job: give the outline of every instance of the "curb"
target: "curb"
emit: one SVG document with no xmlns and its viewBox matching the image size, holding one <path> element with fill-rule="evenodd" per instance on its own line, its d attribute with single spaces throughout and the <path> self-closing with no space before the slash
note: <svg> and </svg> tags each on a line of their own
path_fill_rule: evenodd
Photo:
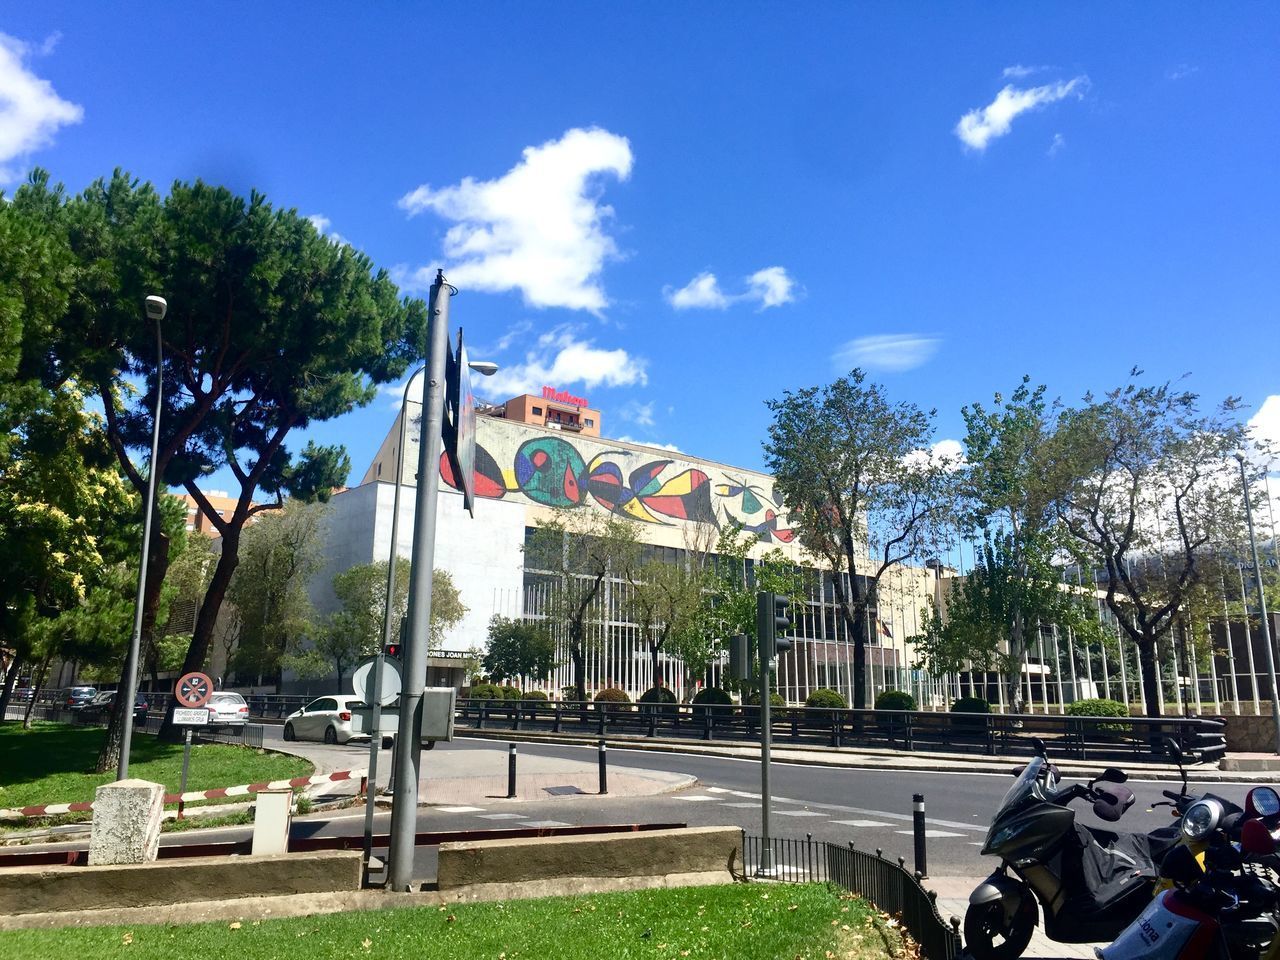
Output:
<svg viewBox="0 0 1280 960">
<path fill-rule="evenodd" d="M 980 756 L 909 752 L 905 756 L 920 758 L 924 763 L 896 764 L 892 760 L 905 755 L 900 752 L 870 749 L 855 752 L 847 748 L 828 748 L 810 745 L 786 745 L 774 740 L 774 763 L 867 770 L 933 773 L 1009 774 L 1026 763 L 1026 758 L 1011 757 L 1002 759 Z M 608 747 L 750 759 L 758 749 L 758 743 L 692 740 L 670 738 L 654 741 L 642 737 L 554 734 L 538 731 L 480 730 L 470 727 L 457 727 L 457 736 L 477 739 L 573 745 L 596 745 L 603 739 Z M 1186 772 L 1189 782 L 1255 783 L 1263 779 L 1254 773 L 1191 768 Z M 1123 765 L 1133 779 L 1180 782 L 1182 777 L 1173 766 L 1137 763 Z M 1064 775 L 1074 777 L 1091 776 L 1114 764 L 1068 761 L 1054 763 Z M 779 751 L 807 754 L 799 756 L 779 756 Z"/>
</svg>

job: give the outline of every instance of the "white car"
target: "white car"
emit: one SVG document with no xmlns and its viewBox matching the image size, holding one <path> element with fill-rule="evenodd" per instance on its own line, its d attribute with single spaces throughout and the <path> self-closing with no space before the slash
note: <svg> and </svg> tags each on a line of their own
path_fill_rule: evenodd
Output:
<svg viewBox="0 0 1280 960">
<path fill-rule="evenodd" d="M 283 731 L 283 737 L 286 741 L 299 740 L 321 740 L 328 744 L 346 743 L 354 737 L 365 735 L 352 733 L 352 707 L 362 705 L 361 697 L 350 695 L 336 695 L 317 698 L 287 717 Z"/>
<path fill-rule="evenodd" d="M 219 691 L 213 693 L 206 705 L 208 713 L 208 725 L 213 726 L 237 726 L 242 727 L 247 723 L 249 715 L 249 708 L 245 700 L 239 693 Z"/>
</svg>

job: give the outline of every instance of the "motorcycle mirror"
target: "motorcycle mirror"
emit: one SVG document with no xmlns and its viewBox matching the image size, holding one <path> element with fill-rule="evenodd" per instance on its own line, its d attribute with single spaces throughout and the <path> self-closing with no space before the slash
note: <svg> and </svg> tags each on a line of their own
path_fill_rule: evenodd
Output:
<svg viewBox="0 0 1280 960">
<path fill-rule="evenodd" d="M 1250 819 L 1245 822 L 1242 828 L 1241 843 L 1244 852 L 1253 855 L 1259 856 L 1273 854 L 1276 850 L 1276 840 L 1260 819 Z"/>
<path fill-rule="evenodd" d="M 1253 817 L 1273 817 L 1280 813 L 1280 797 L 1274 788 L 1267 786 L 1261 786 L 1250 789 L 1246 799 L 1246 813 Z"/>
<path fill-rule="evenodd" d="M 1125 783 L 1128 778 L 1126 772 L 1117 768 L 1109 767 L 1104 769 L 1099 779 L 1102 781 L 1120 784 Z"/>
<path fill-rule="evenodd" d="M 1047 752 L 1046 747 L 1044 742 L 1041 738 L 1033 737 L 1032 742 L 1033 749 L 1036 755 L 1040 757 L 1047 757 Z"/>
<path fill-rule="evenodd" d="M 1181 765 L 1183 756 L 1180 748 L 1177 742 L 1173 739 L 1169 737 L 1165 737 L 1163 743 L 1164 751 L 1175 764 Z"/>
</svg>

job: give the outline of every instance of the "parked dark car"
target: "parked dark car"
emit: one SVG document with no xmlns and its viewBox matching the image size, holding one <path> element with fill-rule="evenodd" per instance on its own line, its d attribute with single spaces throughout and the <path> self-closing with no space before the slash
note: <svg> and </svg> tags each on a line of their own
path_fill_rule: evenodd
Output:
<svg viewBox="0 0 1280 960">
<path fill-rule="evenodd" d="M 117 691 L 108 691 L 97 695 L 93 700 L 77 709 L 81 719 L 86 722 L 100 722 L 108 719 Z M 138 694 L 135 700 L 134 709 L 134 723 L 139 724 L 145 723 L 149 709 L 149 705 L 142 694 Z"/>
<path fill-rule="evenodd" d="M 64 699 L 64 706 L 73 711 L 79 711 L 93 701 L 98 695 L 96 688 L 89 686 L 77 686 L 67 689 Z"/>
</svg>

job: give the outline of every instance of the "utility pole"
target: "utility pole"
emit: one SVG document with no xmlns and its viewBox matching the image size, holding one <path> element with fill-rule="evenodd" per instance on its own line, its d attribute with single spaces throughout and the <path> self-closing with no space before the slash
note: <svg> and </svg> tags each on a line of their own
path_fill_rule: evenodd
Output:
<svg viewBox="0 0 1280 960">
<path fill-rule="evenodd" d="M 440 270 L 430 292 L 428 319 L 428 344 L 419 448 L 414 531 L 411 556 L 412 568 L 407 616 L 409 631 L 403 654 L 403 680 L 393 773 L 394 783 L 389 849 L 389 889 L 399 892 L 410 890 L 414 860 L 421 751 L 419 736 L 430 627 L 439 468 L 444 410 L 446 359 L 448 348 L 449 298 L 457 291 L 446 283 Z"/>
<path fill-rule="evenodd" d="M 761 803 L 762 843 L 761 856 L 756 872 L 756 877 L 774 877 L 776 872 L 771 842 L 770 819 L 771 795 L 770 788 L 771 732 L 770 674 L 775 655 L 790 648 L 792 644 L 790 637 L 778 635 L 792 627 L 786 613 L 788 600 L 771 592 L 764 591 L 757 593 L 756 624 L 760 684 L 761 766 Z"/>
<path fill-rule="evenodd" d="M 1249 485 L 1245 470 L 1245 455 L 1237 451 L 1235 455 L 1239 465 L 1246 508 L 1246 516 L 1255 577 L 1264 648 L 1270 686 L 1272 711 L 1276 742 L 1276 753 L 1280 755 L 1280 693 L 1277 689 L 1277 677 L 1273 647 L 1261 569 L 1254 531 Z M 1247 604 L 1244 613 L 1246 625 L 1248 621 Z"/>
</svg>

